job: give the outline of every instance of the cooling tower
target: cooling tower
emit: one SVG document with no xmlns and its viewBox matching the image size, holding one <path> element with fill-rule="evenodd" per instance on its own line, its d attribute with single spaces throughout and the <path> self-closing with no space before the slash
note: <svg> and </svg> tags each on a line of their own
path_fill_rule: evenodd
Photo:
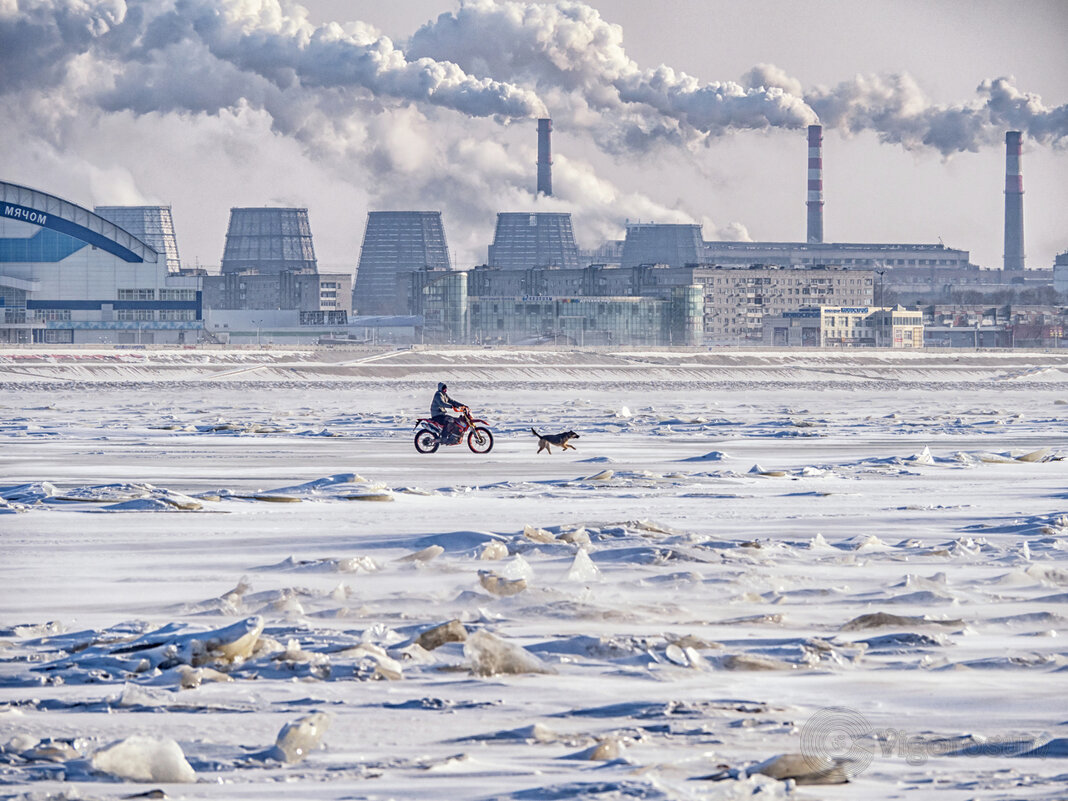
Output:
<svg viewBox="0 0 1068 801">
<path fill-rule="evenodd" d="M 680 267 L 700 263 L 703 249 L 702 230 L 700 225 L 694 224 L 631 224 L 627 226 L 623 249 L 621 264 L 623 268 L 654 264 L 664 264 L 673 267 Z"/>
<path fill-rule="evenodd" d="M 1004 256 L 1003 266 L 1005 271 L 1023 271 L 1025 266 L 1023 215 L 1023 189 L 1021 167 L 1022 137 L 1020 131 L 1007 131 L 1006 136 L 1005 224 L 1004 229 Z"/>
<path fill-rule="evenodd" d="M 317 267 L 307 209 L 302 208 L 254 207 L 250 208 L 232 208 L 222 262 L 222 273 L 232 273 L 252 270 L 262 273 L 276 273 L 288 271 L 317 272 Z"/>
<path fill-rule="evenodd" d="M 578 268 L 580 263 L 578 250 L 573 231 L 570 213 L 498 213 L 494 241 L 488 251 L 488 265 L 505 269 L 528 269 L 540 267 Z"/>
<path fill-rule="evenodd" d="M 808 170 L 807 193 L 807 243 L 823 243 L 823 204 L 822 145 L 822 127 L 818 125 L 810 125 L 808 129 Z"/>
<path fill-rule="evenodd" d="M 538 160 L 537 183 L 537 194 L 552 196 L 552 173 L 551 142 L 552 120 L 547 118 L 538 119 Z"/>
<path fill-rule="evenodd" d="M 164 258 L 168 273 L 178 273 L 180 269 L 179 253 L 173 223 L 171 206 L 96 206 L 94 212 L 99 216 L 111 222 L 151 247 Z"/>
<path fill-rule="evenodd" d="M 354 286 L 353 305 L 357 313 L 362 315 L 407 314 L 407 309 L 399 306 L 396 282 L 398 274 L 430 268 L 452 270 L 441 215 L 439 211 L 374 211 L 369 213 Z"/>
</svg>

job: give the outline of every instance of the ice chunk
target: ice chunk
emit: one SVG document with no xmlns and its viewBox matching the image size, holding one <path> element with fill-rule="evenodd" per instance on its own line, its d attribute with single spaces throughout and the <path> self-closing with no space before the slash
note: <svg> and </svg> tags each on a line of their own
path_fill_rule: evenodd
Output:
<svg viewBox="0 0 1068 801">
<path fill-rule="evenodd" d="M 236 623 L 228 627 L 199 635 L 188 643 L 189 657 L 187 661 L 195 667 L 200 666 L 212 661 L 227 663 L 242 662 L 250 656 L 264 627 L 263 617 L 255 616 Z"/>
<path fill-rule="evenodd" d="M 728 458 L 728 456 L 725 452 L 713 450 L 705 454 L 686 458 L 681 461 L 691 462 L 710 461 L 722 461 Z"/>
<path fill-rule="evenodd" d="M 512 580 L 503 577 L 491 571 L 479 571 L 479 580 L 482 587 L 492 594 L 501 597 L 505 597 L 517 594 L 526 589 L 527 584 L 526 580 L 521 578 Z"/>
<path fill-rule="evenodd" d="M 459 620 L 454 619 L 444 624 L 439 625 L 421 632 L 415 641 L 429 652 L 449 642 L 464 642 L 467 637 L 467 630 Z"/>
<path fill-rule="evenodd" d="M 840 784 L 849 782 L 852 774 L 850 770 L 851 762 L 839 759 L 832 759 L 817 755 L 808 755 L 797 753 L 790 753 L 776 756 L 749 768 L 747 772 L 760 774 L 781 780 L 793 779 L 799 784 Z"/>
<path fill-rule="evenodd" d="M 549 531 L 529 525 L 525 525 L 523 532 L 524 537 L 538 543 L 547 544 L 555 542 L 556 538 Z"/>
<path fill-rule="evenodd" d="M 567 573 L 565 581 L 583 583 L 599 580 L 601 573 L 588 554 L 584 549 L 579 549 Z"/>
<path fill-rule="evenodd" d="M 733 671 L 754 671 L 789 670 L 793 668 L 791 664 L 774 658 L 757 654 L 744 654 L 727 655 L 722 661 L 722 665 L 725 669 Z"/>
<path fill-rule="evenodd" d="M 400 558 L 396 561 L 405 562 L 418 562 L 423 563 L 431 561 L 443 553 L 445 549 L 442 546 L 434 544 L 427 547 L 421 550 Z"/>
<path fill-rule="evenodd" d="M 485 544 L 480 555 L 480 560 L 493 561 L 503 559 L 508 555 L 508 548 L 504 543 L 497 541 L 490 541 Z"/>
<path fill-rule="evenodd" d="M 523 579 L 528 582 L 532 581 L 534 577 L 534 572 L 532 567 L 522 555 L 517 554 L 511 561 L 501 566 L 499 571 L 499 575 L 506 579 L 513 580 Z"/>
<path fill-rule="evenodd" d="M 786 476 L 786 471 L 776 470 L 766 470 L 759 464 L 754 464 L 752 468 L 748 472 L 750 474 L 773 477 L 782 477 Z"/>
<path fill-rule="evenodd" d="M 1039 462 L 1046 461 L 1051 449 L 1047 447 L 1046 447 L 1015 457 L 1016 461 L 1025 462 Z"/>
<path fill-rule="evenodd" d="M 594 745 L 569 757 L 573 759 L 596 761 L 609 761 L 620 758 L 624 751 L 624 743 L 617 737 L 607 737 L 601 739 Z"/>
<path fill-rule="evenodd" d="M 565 531 L 558 535 L 557 540 L 571 544 L 582 546 L 591 544 L 591 539 L 584 527 L 576 529 Z"/>
<path fill-rule="evenodd" d="M 908 458 L 908 460 L 915 464 L 930 465 L 936 464 L 929 448 L 926 444 L 921 452 Z"/>
<path fill-rule="evenodd" d="M 318 748 L 326 731 L 333 720 L 327 712 L 314 712 L 295 721 L 288 723 L 279 731 L 274 748 L 269 752 L 271 757 L 290 764 L 301 762 L 312 750 Z"/>
<path fill-rule="evenodd" d="M 193 689 L 198 687 L 204 682 L 233 682 L 232 677 L 227 674 L 208 667 L 202 667 L 194 668 L 188 665 L 179 665 L 177 671 L 179 678 L 179 685 L 181 689 Z"/>
<path fill-rule="evenodd" d="M 584 480 L 595 481 L 604 481 L 611 480 L 614 476 L 614 471 L 610 470 L 605 470 L 585 478 Z"/>
<path fill-rule="evenodd" d="M 477 675 L 486 676 L 502 674 L 514 674 L 535 673 L 550 674 L 556 672 L 536 656 L 523 648 L 484 631 L 478 631 L 468 636 L 464 644 L 464 654 L 471 664 L 472 672 Z"/>
<path fill-rule="evenodd" d="M 188 783 L 196 781 L 196 775 L 177 742 L 170 738 L 158 739 L 135 735 L 98 751 L 91 758 L 92 769 L 123 779 L 140 782 Z"/>
</svg>

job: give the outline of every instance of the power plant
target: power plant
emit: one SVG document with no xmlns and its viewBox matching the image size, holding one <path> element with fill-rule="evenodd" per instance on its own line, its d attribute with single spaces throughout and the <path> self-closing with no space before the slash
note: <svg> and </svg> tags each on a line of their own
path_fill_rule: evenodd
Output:
<svg viewBox="0 0 1068 801">
<path fill-rule="evenodd" d="M 440 211 L 369 211 L 356 274 L 319 272 L 306 208 L 232 207 L 219 275 L 181 270 L 171 208 L 166 206 L 96 206 L 95 212 L 26 187 L 0 182 L 0 342 L 81 343 L 257 342 L 288 336 L 310 341 L 325 334 L 351 342 L 356 324 L 365 332 L 381 328 L 381 339 L 518 344 L 526 342 L 657 345 L 745 344 L 912 347 L 967 344 L 1006 347 L 1025 341 L 1046 347 L 1065 322 L 1053 314 L 1023 319 L 995 308 L 992 331 L 981 331 L 986 316 L 965 316 L 962 324 L 944 307 L 930 306 L 931 330 L 916 325 L 918 310 L 886 316 L 887 335 L 868 336 L 876 316 L 900 301 L 938 303 L 967 289 L 982 300 L 985 293 L 1068 286 L 1068 252 L 1059 256 L 1053 271 L 1025 270 L 1021 131 L 1007 131 L 1003 270 L 980 270 L 967 252 L 936 244 L 826 242 L 824 237 L 823 148 L 822 126 L 807 126 L 806 238 L 799 242 L 705 241 L 698 223 L 627 222 L 625 239 L 608 241 L 592 251 L 578 250 L 570 212 L 498 212 L 486 265 L 457 271 L 451 261 Z M 537 195 L 552 198 L 551 119 L 538 119 Z M 1006 319 L 1015 327 L 1007 341 L 1002 334 Z"/>
</svg>

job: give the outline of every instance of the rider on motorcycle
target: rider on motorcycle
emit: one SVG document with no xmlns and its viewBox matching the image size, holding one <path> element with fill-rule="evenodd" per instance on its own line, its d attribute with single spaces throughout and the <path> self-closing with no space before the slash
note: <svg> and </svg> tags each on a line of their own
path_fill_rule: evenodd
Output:
<svg viewBox="0 0 1068 801">
<path fill-rule="evenodd" d="M 455 417 L 449 413 L 450 410 L 460 412 L 465 405 L 448 397 L 446 383 L 440 382 L 431 404 L 431 419 L 443 427 L 443 439 L 450 443 L 459 435 L 459 427 Z"/>
</svg>

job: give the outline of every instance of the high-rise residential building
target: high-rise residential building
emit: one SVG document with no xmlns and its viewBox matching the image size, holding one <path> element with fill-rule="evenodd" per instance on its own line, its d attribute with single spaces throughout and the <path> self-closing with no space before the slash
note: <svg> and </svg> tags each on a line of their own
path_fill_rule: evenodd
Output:
<svg viewBox="0 0 1068 801">
<path fill-rule="evenodd" d="M 575 268 L 580 266 L 579 252 L 575 240 L 570 213 L 498 213 L 494 241 L 488 248 L 488 265 L 505 269 L 528 269 L 544 267 Z"/>
<path fill-rule="evenodd" d="M 247 272 L 274 273 L 287 271 L 316 272 L 317 266 L 307 208 L 254 207 L 250 208 L 232 208 L 226 239 L 221 271 L 225 273 Z"/>
<path fill-rule="evenodd" d="M 94 213 L 118 226 L 150 246 L 163 258 L 168 273 L 179 273 L 181 268 L 171 206 L 95 206 Z"/>
<path fill-rule="evenodd" d="M 622 267 L 634 267 L 642 265 L 662 264 L 674 267 L 681 267 L 698 264 L 702 261 L 703 250 L 702 231 L 701 226 L 696 224 L 628 224 L 622 252 Z"/>
<path fill-rule="evenodd" d="M 399 275 L 419 270 L 452 270 L 440 211 L 373 211 L 369 213 L 355 280 L 353 296 L 353 307 L 357 314 L 370 315 L 406 314 L 408 310 L 404 301 L 404 293 L 398 290 L 397 279 Z"/>
</svg>

